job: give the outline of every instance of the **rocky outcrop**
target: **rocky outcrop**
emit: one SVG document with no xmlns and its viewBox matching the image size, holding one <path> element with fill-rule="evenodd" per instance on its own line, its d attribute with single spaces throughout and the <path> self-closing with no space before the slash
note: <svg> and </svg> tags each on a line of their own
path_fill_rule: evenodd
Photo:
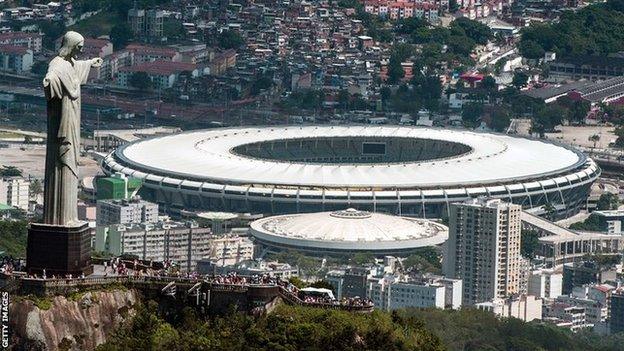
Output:
<svg viewBox="0 0 624 351">
<path fill-rule="evenodd" d="M 98 345 L 105 342 L 108 335 L 126 319 L 134 314 L 134 307 L 139 298 L 137 292 L 133 290 L 114 290 L 110 291 L 87 292 L 79 295 L 72 295 L 68 298 L 61 296 L 52 297 L 46 300 L 36 299 L 37 303 L 27 298 L 14 300 L 10 306 L 10 319 L 15 343 L 23 345 L 36 345 L 43 346 L 45 350 L 92 350 Z"/>
</svg>

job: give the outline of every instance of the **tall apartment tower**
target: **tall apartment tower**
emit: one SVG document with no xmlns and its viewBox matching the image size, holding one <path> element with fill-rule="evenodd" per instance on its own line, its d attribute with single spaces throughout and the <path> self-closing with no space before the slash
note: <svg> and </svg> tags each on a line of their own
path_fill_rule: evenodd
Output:
<svg viewBox="0 0 624 351">
<path fill-rule="evenodd" d="M 450 208 L 449 223 L 449 233 L 444 260 L 444 272 L 446 276 L 463 280 L 463 305 L 469 305 L 504 297 L 519 292 L 520 284 L 520 274 L 521 206 L 507 203 L 497 200 L 491 200 L 481 198 L 468 200 L 464 203 L 452 204 Z"/>
</svg>

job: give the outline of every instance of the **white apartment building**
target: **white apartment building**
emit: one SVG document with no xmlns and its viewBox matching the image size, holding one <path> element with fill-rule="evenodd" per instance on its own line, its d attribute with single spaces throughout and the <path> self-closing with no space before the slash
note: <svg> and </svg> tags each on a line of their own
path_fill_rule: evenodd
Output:
<svg viewBox="0 0 624 351">
<path fill-rule="evenodd" d="M 530 274 L 528 282 L 528 294 L 536 296 L 540 298 L 547 298 L 554 299 L 562 294 L 563 274 L 552 269 L 541 269 L 532 271 Z"/>
<path fill-rule="evenodd" d="M 210 249 L 207 256 L 205 258 L 215 262 L 218 266 L 231 266 L 243 261 L 253 259 L 254 248 L 253 243 L 248 237 L 235 234 L 227 234 L 225 235 L 213 237 L 210 241 Z"/>
<path fill-rule="evenodd" d="M 158 220 L 158 205 L 154 203 L 148 202 L 136 197 L 131 199 L 99 200 L 97 202 L 96 220 L 98 226 L 107 226 L 115 224 L 120 224 L 124 225 L 150 223 L 156 223 Z"/>
<path fill-rule="evenodd" d="M 461 305 L 461 292 L 462 288 L 461 280 L 452 279 L 448 279 L 441 277 L 429 277 L 425 279 L 408 279 L 407 277 L 396 275 L 387 275 L 383 277 L 373 278 L 369 278 L 367 289 L 367 295 L 374 303 L 377 308 L 385 310 L 391 310 L 409 307 L 419 307 L 424 308 L 429 307 L 458 309 Z"/>
<path fill-rule="evenodd" d="M 450 205 L 449 228 L 449 239 L 446 244 L 444 262 L 444 276 L 462 279 L 463 283 L 463 305 L 472 305 L 476 303 L 490 301 L 497 298 L 504 298 L 519 292 L 520 288 L 520 268 L 521 206 L 503 202 L 498 199 L 492 200 L 477 198 Z"/>
<path fill-rule="evenodd" d="M 511 317 L 520 319 L 526 322 L 534 320 L 541 320 L 542 316 L 542 307 L 543 303 L 542 299 L 535 296 L 527 295 L 522 295 L 501 299 L 494 299 L 491 301 L 478 303 L 474 306 L 479 309 L 491 312 L 500 317 L 509 318 Z"/>
<path fill-rule="evenodd" d="M 30 182 L 24 178 L 16 177 L 5 178 L 0 181 L 0 203 L 15 207 L 28 212 L 29 206 L 29 194 Z"/>
<path fill-rule="evenodd" d="M 198 261 L 208 256 L 211 251 L 211 242 L 214 238 L 209 228 L 198 227 L 194 222 L 181 223 L 175 222 L 159 222 L 155 224 L 148 223 L 139 225 L 135 224 L 128 225 L 116 224 L 105 227 L 99 227 L 96 235 L 95 250 L 109 253 L 115 256 L 124 254 L 135 255 L 140 259 L 157 261 L 161 262 L 167 260 L 179 264 L 181 269 L 187 271 L 194 271 Z"/>
</svg>

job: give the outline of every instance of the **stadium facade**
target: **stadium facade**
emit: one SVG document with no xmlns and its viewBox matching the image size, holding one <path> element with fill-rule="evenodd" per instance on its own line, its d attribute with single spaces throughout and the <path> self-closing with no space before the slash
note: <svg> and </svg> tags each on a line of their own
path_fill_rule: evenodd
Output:
<svg viewBox="0 0 624 351">
<path fill-rule="evenodd" d="M 161 205 L 167 211 L 174 212 L 179 209 L 280 214 L 342 210 L 351 207 L 361 210 L 427 218 L 444 217 L 448 212 L 449 204 L 480 196 L 503 199 L 538 211 L 547 203 L 553 204 L 560 216 L 570 216 L 585 206 L 590 187 L 600 174 L 600 169 L 594 161 L 576 149 L 553 142 L 505 135 L 458 130 L 396 126 L 284 126 L 217 129 L 194 131 L 142 140 L 122 146 L 105 157 L 102 168 L 106 174 L 118 172 L 143 180 L 142 196 Z"/>
</svg>

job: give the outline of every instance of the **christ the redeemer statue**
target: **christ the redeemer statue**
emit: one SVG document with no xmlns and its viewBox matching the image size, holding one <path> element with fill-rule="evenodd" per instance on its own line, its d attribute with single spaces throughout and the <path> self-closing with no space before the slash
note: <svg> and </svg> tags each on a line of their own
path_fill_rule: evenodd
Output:
<svg viewBox="0 0 624 351">
<path fill-rule="evenodd" d="M 80 142 L 81 91 L 81 84 L 86 83 L 91 67 L 99 67 L 102 63 L 102 58 L 96 58 L 85 60 L 77 60 L 76 56 L 81 52 L 84 45 L 84 38 L 78 33 L 70 31 L 64 35 L 59 53 L 50 63 L 43 84 L 47 101 L 47 111 L 48 121 L 44 192 L 44 224 L 70 226 L 78 224 L 77 207 L 78 183 L 78 162 Z"/>
</svg>

